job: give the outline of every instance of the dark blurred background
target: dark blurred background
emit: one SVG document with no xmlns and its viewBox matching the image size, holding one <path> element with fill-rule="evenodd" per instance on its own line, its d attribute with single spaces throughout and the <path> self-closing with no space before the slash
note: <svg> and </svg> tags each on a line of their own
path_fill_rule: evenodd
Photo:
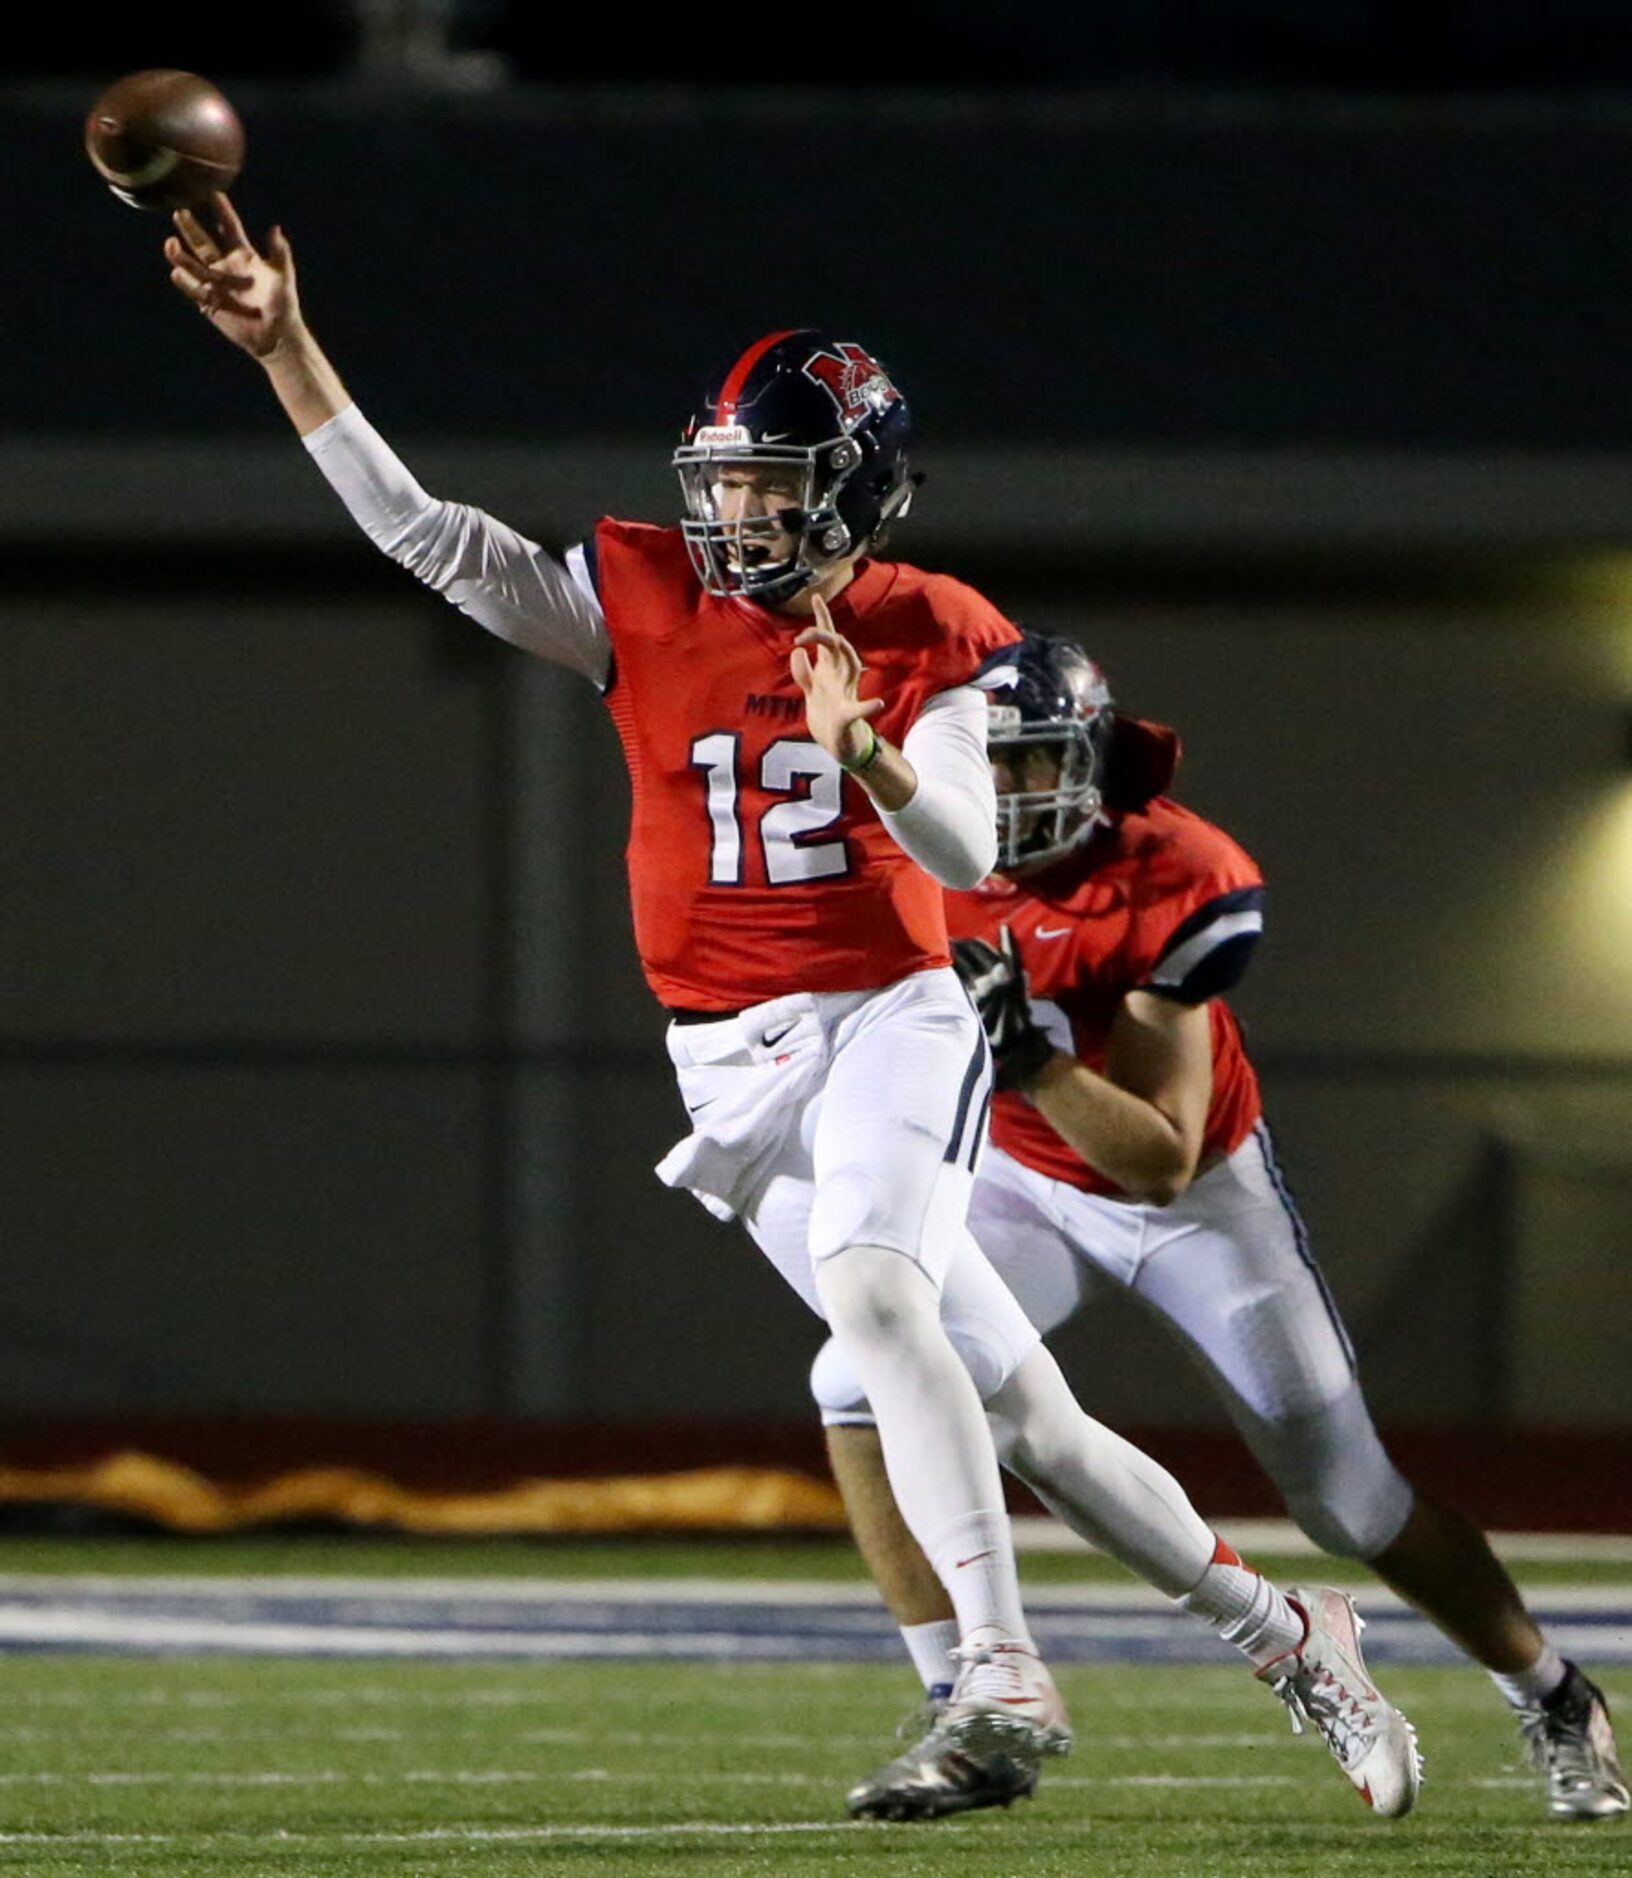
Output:
<svg viewBox="0 0 1632 1878">
<path fill-rule="evenodd" d="M 1153 0 L 1005 8 L 916 0 L 868 19 L 688 12 L 594 25 L 538 5 L 308 2 L 260 36 L 178 8 L 89 28 L 66 10 L 0 84 L 0 139 L 15 233 L 0 293 L 0 502 L 5 921 L 0 926 L 0 1415 L 20 1456 L 90 1427 L 346 1425 L 528 1426 L 566 1469 L 591 1424 L 607 1466 L 777 1445 L 815 1454 L 803 1375 L 820 1333 L 747 1245 L 649 1173 L 683 1122 L 630 945 L 620 857 L 626 796 L 614 737 L 587 685 L 501 649 L 366 546 L 289 436 L 255 368 L 190 319 L 165 282 L 160 221 L 115 203 L 80 154 L 80 121 L 100 85 L 141 65 L 204 70 L 234 96 L 250 138 L 238 202 L 252 228 L 288 227 L 310 317 L 361 404 L 428 484 L 565 545 L 603 512 L 673 516 L 668 450 L 713 365 L 773 324 L 852 330 L 888 362 L 917 409 L 929 481 L 898 551 L 981 583 L 1010 613 L 1088 644 L 1126 704 L 1184 730 L 1183 796 L 1257 854 L 1270 881 L 1269 935 L 1240 1000 L 1286 1164 L 1385 1421 L 1468 1457 L 1632 1449 L 1632 276 L 1632 15 L 1619 5 Z M 1060 1345 L 1088 1406 L 1130 1429 L 1216 1428 L 1203 1386 L 1142 1321 L 1108 1306 Z M 1561 1481 L 1573 1518 L 1632 1527 L 1627 1468 Z"/>
</svg>

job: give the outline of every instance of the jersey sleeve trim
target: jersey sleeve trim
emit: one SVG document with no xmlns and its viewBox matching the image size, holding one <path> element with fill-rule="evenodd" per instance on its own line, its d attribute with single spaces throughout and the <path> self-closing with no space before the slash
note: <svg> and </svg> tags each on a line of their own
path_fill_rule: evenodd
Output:
<svg viewBox="0 0 1632 1878">
<path fill-rule="evenodd" d="M 1194 912 L 1175 930 L 1143 988 L 1188 1004 L 1200 1004 L 1232 988 L 1243 976 L 1263 927 L 1264 888 L 1252 885 L 1216 896 Z"/>
<path fill-rule="evenodd" d="M 599 590 L 598 554 L 593 536 L 575 544 L 567 550 L 563 558 L 565 565 L 575 584 L 586 596 L 600 606 L 603 600 Z"/>
<path fill-rule="evenodd" d="M 1019 640 L 1001 647 L 984 658 L 968 682 L 983 692 L 996 692 L 1010 687 L 1016 682 L 1021 646 Z"/>
<path fill-rule="evenodd" d="M 591 535 L 570 547 L 561 558 L 576 588 L 605 612 L 599 586 L 599 558 L 595 537 Z M 598 688 L 603 699 L 612 692 L 618 676 L 615 650 L 609 650 L 606 673 Z"/>
</svg>

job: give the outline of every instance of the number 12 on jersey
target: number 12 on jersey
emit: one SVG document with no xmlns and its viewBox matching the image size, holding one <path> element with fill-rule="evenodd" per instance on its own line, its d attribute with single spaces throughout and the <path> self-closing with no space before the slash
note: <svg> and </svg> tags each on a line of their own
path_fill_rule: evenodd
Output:
<svg viewBox="0 0 1632 1878">
<path fill-rule="evenodd" d="M 776 887 L 845 875 L 851 866 L 845 838 L 812 839 L 838 820 L 843 810 L 843 774 L 834 758 L 812 739 L 781 739 L 769 745 L 761 759 L 758 781 L 763 792 L 788 798 L 769 805 L 759 819 L 758 835 L 768 884 Z M 709 880 L 712 885 L 743 885 L 743 832 L 739 799 L 740 732 L 720 731 L 696 738 L 690 748 L 690 765 L 703 773 L 706 810 L 711 830 Z"/>
</svg>

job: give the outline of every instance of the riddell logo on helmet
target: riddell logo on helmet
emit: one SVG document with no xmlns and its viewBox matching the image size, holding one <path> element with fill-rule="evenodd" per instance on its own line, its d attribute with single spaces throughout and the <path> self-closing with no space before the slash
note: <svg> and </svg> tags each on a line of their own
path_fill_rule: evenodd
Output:
<svg viewBox="0 0 1632 1878">
<path fill-rule="evenodd" d="M 812 355 L 803 368 L 805 375 L 823 387 L 833 399 L 845 427 L 849 429 L 866 416 L 900 399 L 901 394 L 893 385 L 880 364 L 858 345 L 841 341 L 834 352 L 821 351 Z"/>
</svg>

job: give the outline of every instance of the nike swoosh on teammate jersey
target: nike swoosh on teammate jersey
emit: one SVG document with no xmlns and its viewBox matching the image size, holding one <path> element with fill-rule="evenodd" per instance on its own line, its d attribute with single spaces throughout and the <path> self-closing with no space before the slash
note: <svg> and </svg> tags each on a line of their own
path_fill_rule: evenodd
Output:
<svg viewBox="0 0 1632 1878">
<path fill-rule="evenodd" d="M 792 1029 L 796 1027 L 798 1020 L 794 1019 L 787 1023 L 773 1033 L 765 1033 L 761 1039 L 762 1047 L 773 1047 L 790 1033 Z"/>
<path fill-rule="evenodd" d="M 1034 936 L 1039 939 L 1048 939 L 1069 935 L 1072 929 L 1068 927 L 1053 929 L 1045 928 L 1040 926 L 1034 930 Z"/>
</svg>

